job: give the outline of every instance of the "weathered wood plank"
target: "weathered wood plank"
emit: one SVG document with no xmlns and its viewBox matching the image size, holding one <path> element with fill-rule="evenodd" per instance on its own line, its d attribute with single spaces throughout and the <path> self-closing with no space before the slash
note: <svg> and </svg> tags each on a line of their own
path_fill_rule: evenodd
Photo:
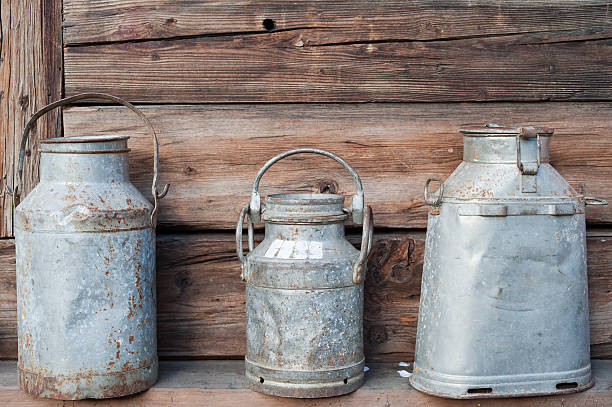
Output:
<svg viewBox="0 0 612 407">
<path fill-rule="evenodd" d="M 466 0 L 443 2 L 434 0 L 404 1 L 392 0 L 378 1 L 356 0 L 341 3 L 329 0 L 318 0 L 305 2 L 248 0 L 226 1 L 152 0 L 64 0 L 64 40 L 66 44 L 74 44 L 168 38 L 246 32 L 265 32 L 264 19 L 273 20 L 275 30 L 302 30 L 304 44 L 336 43 L 350 41 L 384 41 L 392 39 L 426 40 L 445 39 L 469 36 L 504 35 L 533 32 L 605 28 L 609 17 L 606 1 L 520 1 Z"/>
<path fill-rule="evenodd" d="M 17 332 L 16 309 L 17 305 L 16 296 L 15 259 L 14 239 L 0 239 L 0 359 L 12 358 L 16 358 L 17 350 Z"/>
<path fill-rule="evenodd" d="M 217 407 L 238 405 L 284 407 L 302 406 L 307 407 L 327 407 L 344 406 L 367 407 L 413 406 L 434 407 L 474 407 L 483 405 L 489 407 L 555 407 L 568 406 L 599 407 L 610 405 L 612 401 L 612 361 L 592 360 L 592 366 L 595 383 L 593 388 L 585 392 L 570 395 L 527 398 L 476 400 L 452 400 L 429 396 L 414 390 L 408 383 L 408 379 L 400 377 L 397 371 L 399 367 L 395 364 L 369 364 L 370 371 L 366 372 L 364 385 L 354 393 L 340 397 L 319 399 L 292 399 L 268 396 L 249 391 L 244 381 L 244 363 L 240 361 L 209 361 L 161 362 L 160 367 L 160 375 L 158 383 L 149 390 L 133 396 L 109 400 L 88 400 L 76 402 L 39 399 L 26 395 L 17 388 L 16 362 L 0 362 L 0 403 L 13 406 L 29 407 L 40 406 L 61 406 L 65 407 L 86 406 L 108 406 L 135 407 L 144 405 L 154 407 L 207 405 Z"/>
<path fill-rule="evenodd" d="M 36 110 L 61 96 L 62 86 L 62 44 L 61 21 L 61 0 L 40 0 L 27 2 L 19 0 L 0 0 L 1 21 L 0 28 L 0 119 L 0 237 L 13 236 L 13 201 L 11 196 L 4 193 L 6 186 L 13 188 L 21 133 L 26 122 Z M 56 120 L 58 113 L 54 113 L 40 119 L 36 130 L 31 133 L 32 146 L 38 140 L 56 135 L 56 125 L 61 125 L 61 121 Z M 38 159 L 35 153 L 34 159 L 28 161 L 24 169 L 24 191 L 28 192 L 38 180 Z"/>
<path fill-rule="evenodd" d="M 504 103 L 500 104 L 404 104 L 304 105 L 145 106 L 144 110 L 158 131 L 160 140 L 161 180 L 172 184 L 169 194 L 161 203 L 160 226 L 166 229 L 234 229 L 240 208 L 248 201 L 253 177 L 266 160 L 286 149 L 310 145 L 336 152 L 354 166 L 362 178 L 367 201 L 374 207 L 376 226 L 396 228 L 422 228 L 426 226 L 426 210 L 423 200 L 423 186 L 427 176 L 446 178 L 459 163 L 462 156 L 462 138 L 457 129 L 464 123 L 509 122 L 544 125 L 557 129 L 552 144 L 552 163 L 575 188 L 587 195 L 598 196 L 612 201 L 612 105 L 608 103 L 554 103 L 534 104 Z M 66 135 L 129 134 L 134 136 L 131 142 L 132 177 L 145 195 L 149 197 L 152 162 L 151 142 L 136 117 L 126 109 L 115 107 L 82 107 L 64 112 Z M 262 194 L 296 191 L 336 190 L 342 194 L 354 191 L 351 179 L 342 167 L 327 158 L 304 155 L 281 161 L 265 175 L 262 185 Z M 588 223 L 612 223 L 612 205 L 588 208 Z"/>
<path fill-rule="evenodd" d="M 239 276 L 239 264 L 235 256 L 234 236 L 227 234 L 158 235 L 158 344 L 160 358 L 220 358 L 239 357 L 245 353 L 245 287 Z M 424 244 L 424 233 L 399 233 L 377 234 L 375 247 L 371 253 L 365 287 L 365 319 L 364 336 L 367 361 L 410 361 L 413 357 L 419 300 Z M 609 271 L 612 263 L 612 231 L 590 231 L 588 241 L 588 250 L 592 356 L 598 358 L 612 358 L 612 276 Z M 0 248 L 0 259 L 3 266 L 0 270 L 0 358 L 14 358 L 16 354 L 15 286 L 13 248 L 6 242 Z M 359 243 L 359 235 L 353 234 L 350 238 L 353 243 Z"/>
<path fill-rule="evenodd" d="M 612 99 L 612 73 L 609 56 L 612 52 L 612 39 L 606 39 L 610 33 L 601 34 L 589 41 L 580 41 L 585 34 L 525 34 L 514 37 L 472 38 L 451 41 L 362 43 L 330 44 L 326 46 L 305 46 L 301 34 L 292 31 L 267 34 L 109 44 L 66 48 L 64 54 L 66 95 L 87 91 L 96 91 L 116 94 L 136 102 L 165 103 L 248 102 L 392 102 L 608 100 Z"/>
</svg>

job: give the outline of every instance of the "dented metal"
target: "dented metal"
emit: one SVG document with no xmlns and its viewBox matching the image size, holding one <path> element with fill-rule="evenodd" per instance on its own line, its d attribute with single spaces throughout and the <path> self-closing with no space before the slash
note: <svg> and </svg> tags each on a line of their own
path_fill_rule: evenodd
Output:
<svg viewBox="0 0 612 407">
<path fill-rule="evenodd" d="M 431 207 L 428 222 L 414 369 L 410 382 L 417 389 L 437 396 L 456 398 L 508 397 L 577 392 L 593 385 L 590 368 L 585 225 L 585 204 L 606 202 L 581 196 L 549 165 L 549 145 L 553 130 L 486 125 L 464 128 L 464 160 L 433 197 L 426 189 L 426 201 Z"/>
<path fill-rule="evenodd" d="M 242 264 L 242 277 L 247 283 L 246 305 L 247 327 L 246 378 L 251 390 L 279 396 L 304 398 L 336 396 L 354 391 L 363 383 L 364 356 L 363 351 L 363 279 L 367 257 L 372 244 L 372 219 L 370 206 L 363 206 L 363 191 L 359 177 L 349 165 L 338 157 L 323 150 L 304 148 L 284 153 L 270 160 L 256 176 L 250 203 L 243 208 L 236 228 L 237 252 Z M 344 196 L 332 194 L 281 194 L 268 196 L 262 207 L 258 190 L 259 181 L 267 169 L 278 160 L 297 153 L 318 153 L 334 159 L 350 171 L 358 188 L 351 208 L 343 208 Z M 344 222 L 350 213 L 357 222 L 363 221 L 364 226 L 361 253 L 345 239 Z M 262 219 L 265 224 L 265 239 L 253 249 L 253 217 Z M 245 257 L 242 252 L 242 226 L 246 216 L 249 228 L 249 252 Z"/>
<path fill-rule="evenodd" d="M 155 282 L 155 209 L 129 181 L 127 136 L 90 136 L 41 140 L 40 182 L 15 210 L 15 231 L 17 282 L 18 336 L 18 371 L 20 388 L 31 395 L 67 400 L 118 397 L 142 391 L 154 384 L 157 378 Z M 54 107 L 88 97 L 103 98 L 118 102 L 136 111 L 132 105 L 112 96 L 97 94 L 85 94 L 62 100 L 45 108 L 32 117 L 24 132 L 24 148 L 30 128 L 37 118 Z M 166 193 L 167 185 L 161 194 L 156 192 L 156 173 L 153 188 L 156 201 Z M 156 137 L 147 119 L 138 112 L 153 135 L 156 149 Z"/>
</svg>

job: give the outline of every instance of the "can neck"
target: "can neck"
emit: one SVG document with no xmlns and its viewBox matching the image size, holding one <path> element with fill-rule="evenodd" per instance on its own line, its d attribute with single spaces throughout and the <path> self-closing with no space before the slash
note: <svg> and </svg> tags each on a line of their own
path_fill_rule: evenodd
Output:
<svg viewBox="0 0 612 407">
<path fill-rule="evenodd" d="M 265 230 L 266 238 L 270 238 L 284 240 L 322 241 L 326 240 L 345 239 L 345 231 L 343 222 L 337 223 L 323 224 L 291 224 L 269 223 L 265 223 Z"/>
<path fill-rule="evenodd" d="M 99 183 L 119 183 L 129 181 L 128 152 L 118 153 L 114 152 L 110 153 L 73 153 L 41 152 L 40 171 L 40 178 L 41 182 L 71 182 L 78 183 L 82 182 Z"/>
<path fill-rule="evenodd" d="M 494 136 L 490 135 L 486 136 L 478 135 L 464 135 L 464 143 L 463 160 L 476 163 L 507 164 L 517 164 L 517 143 L 520 143 L 521 160 L 524 162 L 537 162 L 538 143 L 536 138 L 530 138 L 518 137 L 510 135 Z M 544 136 L 540 138 L 540 160 L 543 164 L 549 162 L 549 155 L 550 137 Z"/>
</svg>

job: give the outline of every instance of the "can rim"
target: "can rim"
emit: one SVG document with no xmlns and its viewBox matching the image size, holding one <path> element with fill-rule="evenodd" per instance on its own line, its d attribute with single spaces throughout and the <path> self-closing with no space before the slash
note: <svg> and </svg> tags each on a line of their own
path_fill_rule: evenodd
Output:
<svg viewBox="0 0 612 407">
<path fill-rule="evenodd" d="M 71 143 L 90 143 L 107 142 L 127 140 L 131 137 L 130 136 L 124 135 L 98 135 L 96 136 L 82 136 L 60 137 L 40 140 L 41 145 L 42 144 Z"/>
<path fill-rule="evenodd" d="M 465 135 L 474 136 L 484 136 L 482 137 L 491 136 L 515 136 L 519 134 L 522 127 L 531 127 L 527 125 L 523 126 L 517 126 L 503 125 L 492 123 L 485 124 L 468 124 L 461 126 L 459 131 Z M 534 127 L 539 135 L 545 137 L 549 137 L 553 135 L 554 131 L 553 129 L 545 127 L 540 127 L 530 126 Z"/>
<path fill-rule="evenodd" d="M 266 196 L 266 201 L 275 204 L 287 205 L 306 204 L 316 204 L 320 205 L 331 204 L 343 204 L 345 199 L 343 195 L 336 194 L 316 193 L 284 193 L 280 194 L 275 194 Z"/>
</svg>

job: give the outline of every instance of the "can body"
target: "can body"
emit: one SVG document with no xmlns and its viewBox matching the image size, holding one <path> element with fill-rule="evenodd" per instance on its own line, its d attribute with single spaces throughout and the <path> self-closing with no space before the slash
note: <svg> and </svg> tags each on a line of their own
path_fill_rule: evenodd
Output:
<svg viewBox="0 0 612 407">
<path fill-rule="evenodd" d="M 563 393 L 584 390 L 592 385 L 590 366 L 584 199 L 573 190 L 548 162 L 548 134 L 540 140 L 517 138 L 514 134 L 483 132 L 465 132 L 464 161 L 446 181 L 441 202 L 429 212 L 414 370 L 410 382 L 417 389 L 439 396 L 458 398 L 505 397 Z M 516 142 L 522 144 L 519 160 L 525 160 L 523 171 L 517 166 Z M 526 171 L 532 163 L 535 171 Z"/>
<path fill-rule="evenodd" d="M 246 296 L 247 331 L 246 376 L 250 389 L 278 396 L 307 398 L 336 396 L 356 390 L 363 382 L 364 357 L 363 352 L 363 283 L 353 283 L 353 266 L 360 253 L 345 239 L 343 223 L 347 216 L 342 210 L 344 198 L 338 195 L 316 194 L 287 194 L 268 197 L 263 215 L 265 226 L 265 240 L 246 257 L 245 279 L 247 283 Z"/>
<path fill-rule="evenodd" d="M 155 235 L 150 219 L 151 205 L 129 181 L 127 136 L 52 139 L 41 143 L 41 182 L 16 209 L 15 236 L 17 259 L 18 331 L 19 360 L 18 365 L 20 387 L 26 392 L 37 396 L 64 399 L 104 398 L 122 396 L 145 390 L 157 380 L 155 286 Z"/>
</svg>

